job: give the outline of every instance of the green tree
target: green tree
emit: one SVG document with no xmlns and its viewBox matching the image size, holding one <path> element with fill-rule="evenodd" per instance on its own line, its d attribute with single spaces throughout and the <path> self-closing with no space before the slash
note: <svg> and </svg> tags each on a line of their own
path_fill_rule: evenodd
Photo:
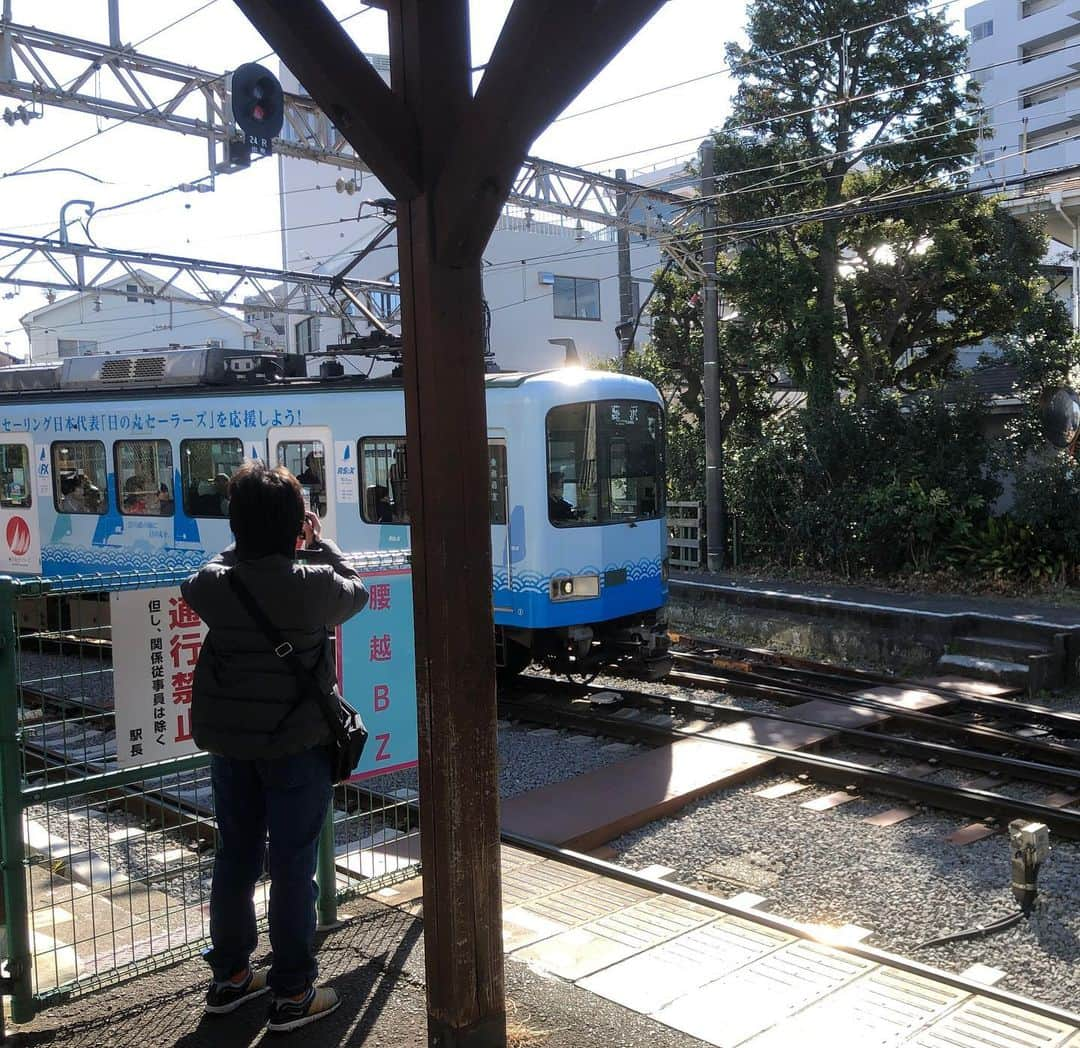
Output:
<svg viewBox="0 0 1080 1048">
<path fill-rule="evenodd" d="M 921 0 L 755 0 L 748 9 L 748 47 L 728 45 L 728 60 L 739 83 L 726 129 L 717 137 L 718 155 L 719 187 L 725 218 L 736 221 L 870 203 L 906 186 L 923 185 L 961 170 L 972 156 L 978 128 L 963 116 L 963 105 L 973 100 L 958 82 L 965 65 L 966 43 L 952 32 L 942 11 L 927 10 Z M 812 407 L 832 400 L 843 374 L 840 345 L 846 334 L 843 275 L 856 233 L 862 246 L 874 223 L 827 218 L 812 224 L 792 225 L 741 247 L 728 285 L 743 315 L 757 327 L 765 327 L 782 359 L 808 391 Z M 867 166 L 874 172 L 871 180 L 851 176 Z M 859 330 L 849 351 L 857 357 Z"/>
</svg>

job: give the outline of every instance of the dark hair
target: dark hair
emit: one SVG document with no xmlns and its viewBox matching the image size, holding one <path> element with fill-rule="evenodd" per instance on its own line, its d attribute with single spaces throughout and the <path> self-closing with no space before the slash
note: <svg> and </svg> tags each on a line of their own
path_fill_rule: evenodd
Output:
<svg viewBox="0 0 1080 1048">
<path fill-rule="evenodd" d="M 282 466 L 272 468 L 259 461 L 248 461 L 243 464 L 231 478 L 228 491 L 230 525 L 236 540 L 237 554 L 241 559 L 252 559 L 277 553 L 292 557 L 304 522 L 304 506 L 302 490 L 294 475 Z"/>
</svg>

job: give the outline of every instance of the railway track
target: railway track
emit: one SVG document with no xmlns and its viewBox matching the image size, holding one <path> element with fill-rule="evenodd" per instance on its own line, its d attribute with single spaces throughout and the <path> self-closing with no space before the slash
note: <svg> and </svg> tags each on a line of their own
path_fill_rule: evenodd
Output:
<svg viewBox="0 0 1080 1048">
<path fill-rule="evenodd" d="M 608 689 L 584 687 L 539 677 L 500 697 L 502 716 L 653 746 L 694 738 L 737 747 L 772 757 L 778 764 L 814 781 L 895 797 L 984 820 L 1008 821 L 1015 818 L 1044 822 L 1058 835 L 1080 840 L 1080 813 L 1067 805 L 1080 799 L 1080 748 L 1058 742 L 1017 737 L 998 729 L 950 722 L 944 714 L 916 713 L 854 695 L 812 693 L 758 680 L 742 680 L 757 698 L 766 697 L 788 703 L 804 703 L 815 699 L 867 709 L 894 720 L 905 732 L 830 725 L 827 720 L 710 701 L 688 695 L 651 693 L 620 688 L 618 708 L 608 704 L 598 708 L 592 699 Z M 948 768 L 970 770 L 1001 783 L 1047 785 L 1067 792 L 1053 804 L 1034 802 L 989 789 L 932 782 L 923 774 L 902 774 L 864 763 L 713 734 L 720 725 L 753 719 L 778 726 L 798 725 L 827 732 L 831 740 L 892 757 L 899 755 L 920 761 L 929 773 Z M 720 688 L 724 679 L 697 673 L 692 681 L 695 688 L 708 681 Z M 1017 711 L 1020 718 L 1051 712 L 1042 707 Z M 963 741 L 961 746 L 939 741 L 942 736 Z"/>
</svg>

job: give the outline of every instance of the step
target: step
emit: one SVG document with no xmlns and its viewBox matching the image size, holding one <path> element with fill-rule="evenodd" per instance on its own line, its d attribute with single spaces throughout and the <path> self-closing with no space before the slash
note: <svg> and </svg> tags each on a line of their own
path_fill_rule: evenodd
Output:
<svg viewBox="0 0 1080 1048">
<path fill-rule="evenodd" d="M 968 635 L 954 638 L 949 645 L 952 653 L 1022 663 L 1030 655 L 1054 655 L 1052 647 L 1044 644 L 1020 641 L 997 636 L 978 636 Z"/>
<path fill-rule="evenodd" d="M 1030 680 L 1030 668 L 1026 663 L 1022 663 L 989 658 L 957 654 L 947 654 L 940 657 L 936 665 L 938 671 L 951 671 L 968 677 L 1000 683 L 1005 683 L 1027 688 Z"/>
</svg>

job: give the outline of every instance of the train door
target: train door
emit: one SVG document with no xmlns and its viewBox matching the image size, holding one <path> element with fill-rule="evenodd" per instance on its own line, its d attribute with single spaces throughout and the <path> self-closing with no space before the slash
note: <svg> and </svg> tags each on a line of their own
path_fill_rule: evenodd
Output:
<svg viewBox="0 0 1080 1048">
<path fill-rule="evenodd" d="M 304 491 L 305 503 L 321 517 L 323 534 L 336 541 L 336 509 L 333 482 L 333 440 L 330 428 L 304 426 L 273 428 L 268 431 L 269 459 L 275 464 L 284 466 L 296 476 Z"/>
<path fill-rule="evenodd" d="M 488 436 L 488 492 L 491 533 L 493 593 L 495 611 L 512 612 L 512 563 L 510 553 L 507 451 L 505 436 Z"/>
<path fill-rule="evenodd" d="M 0 437 L 0 572 L 16 574 L 40 574 L 42 569 L 40 544 L 39 507 L 34 506 L 34 500 L 50 498 L 47 459 L 44 473 L 45 483 L 40 486 L 35 484 L 37 466 L 33 443 L 27 435 L 12 434 Z"/>
</svg>

